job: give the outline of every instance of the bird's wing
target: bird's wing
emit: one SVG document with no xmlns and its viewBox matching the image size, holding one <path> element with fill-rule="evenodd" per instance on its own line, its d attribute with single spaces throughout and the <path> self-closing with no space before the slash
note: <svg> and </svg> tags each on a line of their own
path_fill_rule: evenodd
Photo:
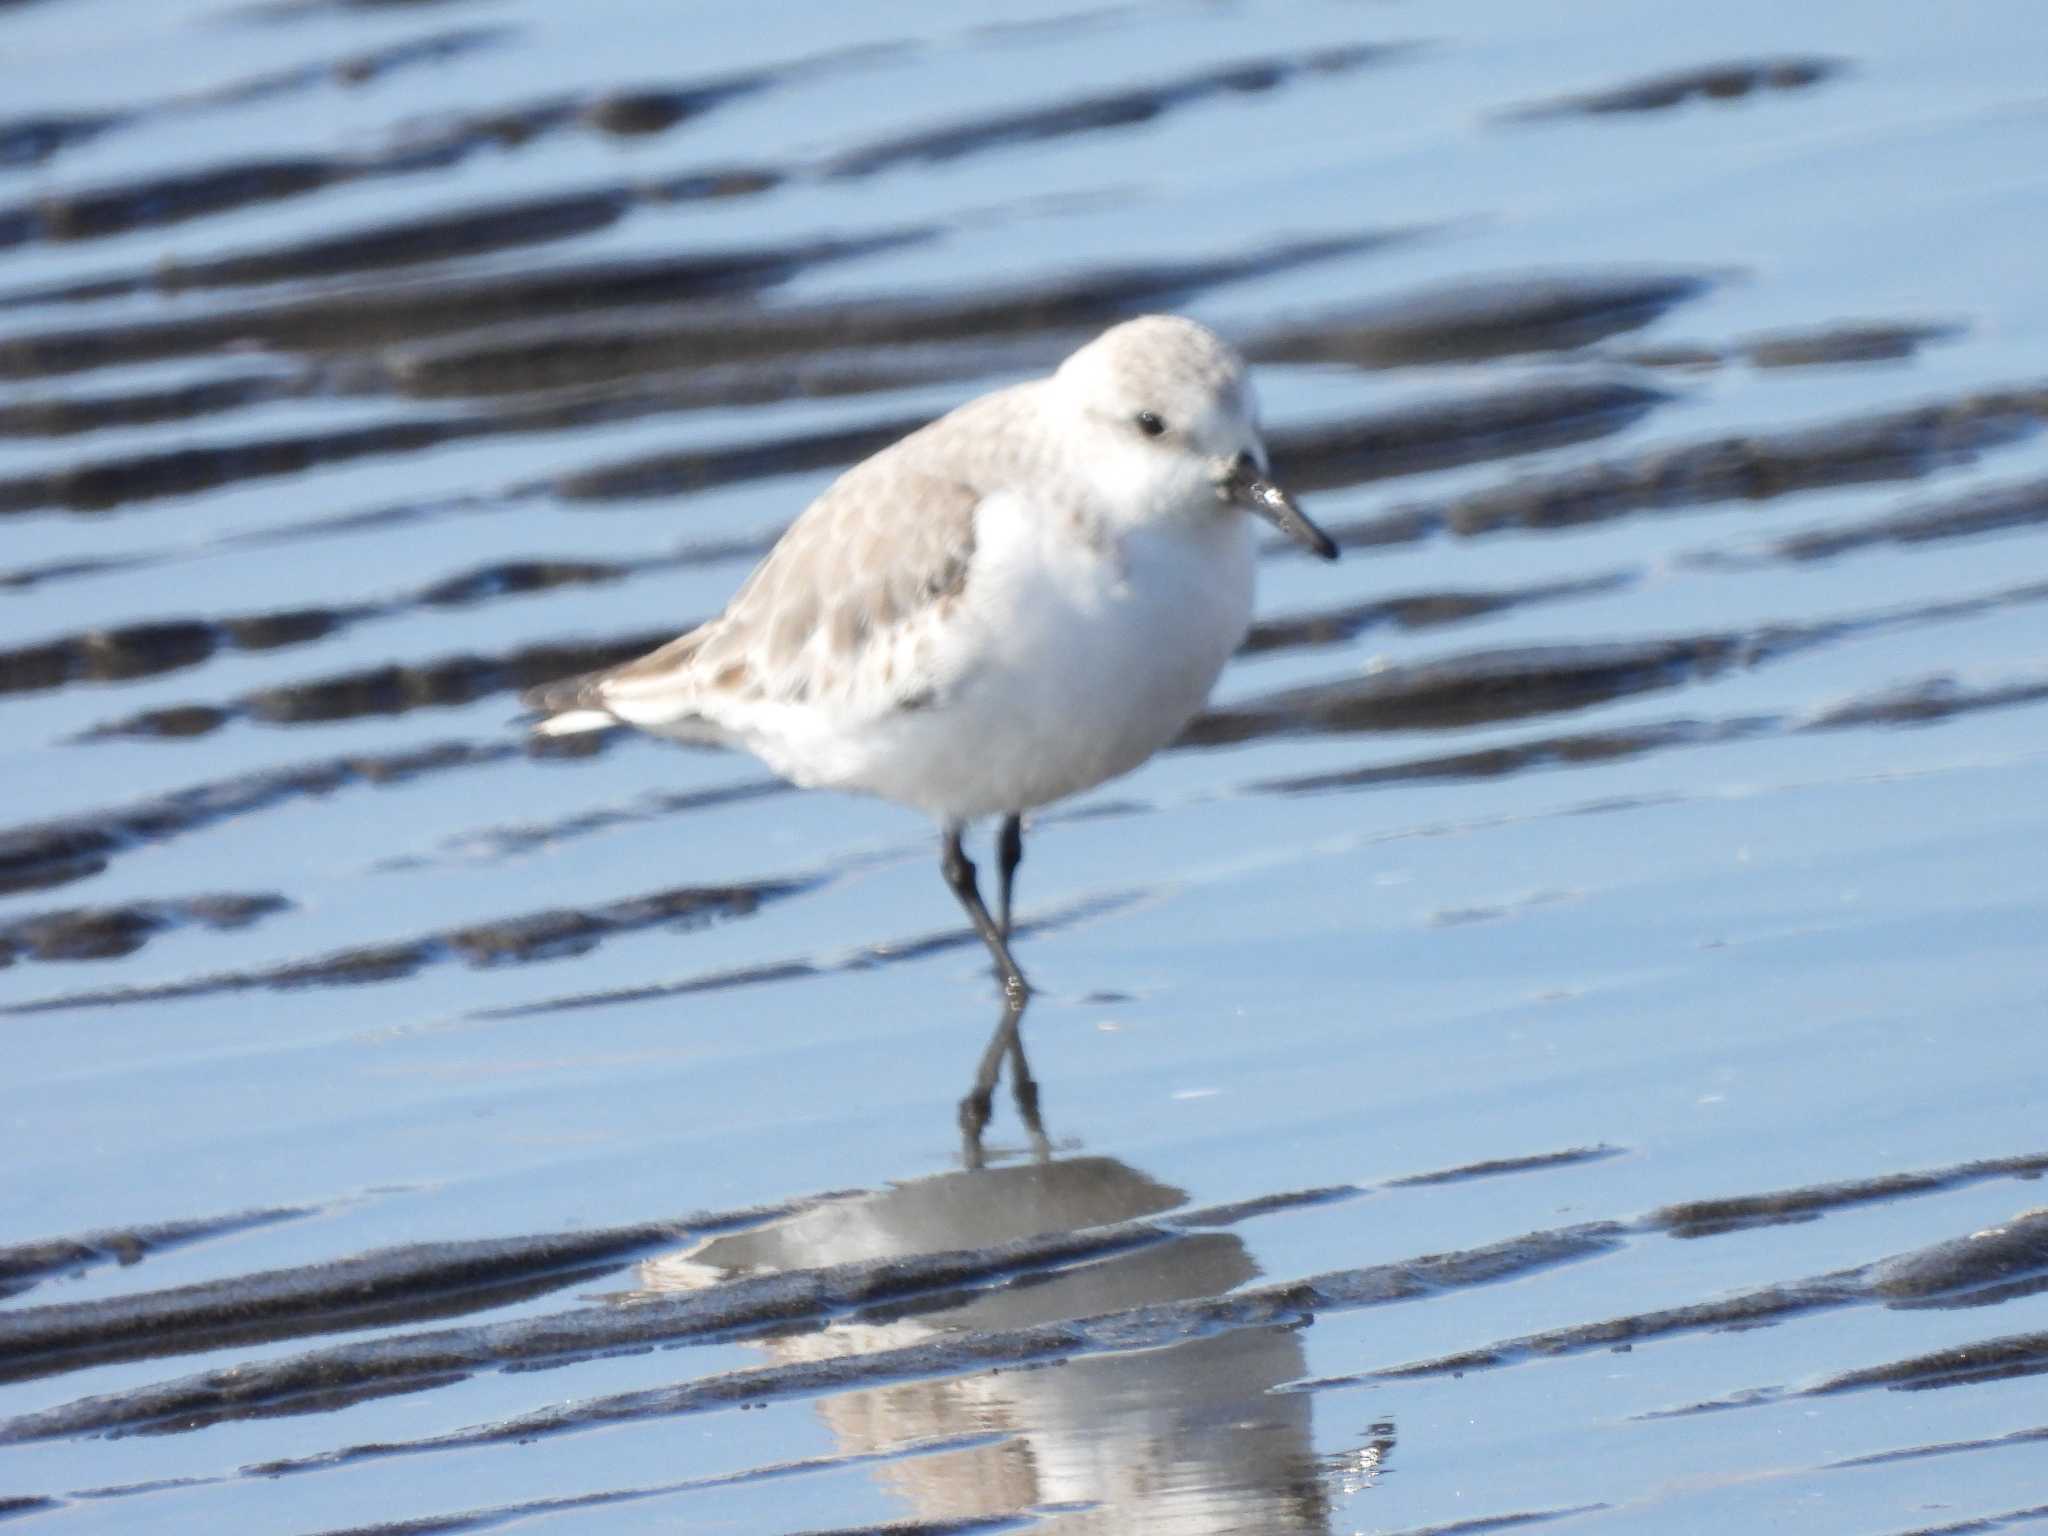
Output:
<svg viewBox="0 0 2048 1536">
<path fill-rule="evenodd" d="M 934 622 L 945 618 L 965 586 L 975 544 L 975 512 L 988 486 L 987 466 L 946 453 L 924 438 L 951 420 L 926 428 L 850 470 L 804 511 L 734 596 L 723 614 L 645 656 L 610 670 L 535 689 L 526 702 L 543 712 L 564 717 L 592 712 L 651 728 L 716 717 L 735 704 L 833 702 L 865 714 L 901 708 L 926 700 L 944 679 L 934 675 L 934 647 L 917 643 Z"/>
</svg>

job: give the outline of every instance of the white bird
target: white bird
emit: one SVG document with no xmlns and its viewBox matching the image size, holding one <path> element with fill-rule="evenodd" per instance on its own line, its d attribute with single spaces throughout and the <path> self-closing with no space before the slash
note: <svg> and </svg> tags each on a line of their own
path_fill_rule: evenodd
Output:
<svg viewBox="0 0 2048 1536">
<path fill-rule="evenodd" d="M 1255 513 L 1326 560 L 1338 549 L 1272 480 L 1243 359 L 1214 333 L 1186 318 L 1148 315 L 1116 326 L 1068 357 L 1052 375 L 976 398 L 849 469 L 800 515 L 718 616 L 636 661 L 529 691 L 542 734 L 566 734 L 622 722 L 675 739 L 743 747 L 795 784 L 871 793 L 930 814 L 943 830 L 942 873 L 995 960 L 1009 1001 L 1019 1008 L 1030 991 L 1007 943 L 1023 813 L 1129 772 L 1175 738 L 1203 706 L 1220 671 L 1247 634 L 1253 609 Z M 960 841 L 968 823 L 1000 815 L 998 915 L 991 917 Z"/>
</svg>

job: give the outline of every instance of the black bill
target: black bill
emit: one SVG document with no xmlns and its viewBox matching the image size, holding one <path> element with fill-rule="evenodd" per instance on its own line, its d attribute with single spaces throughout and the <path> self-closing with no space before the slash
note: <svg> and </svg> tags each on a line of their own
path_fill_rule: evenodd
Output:
<svg viewBox="0 0 2048 1536">
<path fill-rule="evenodd" d="M 1323 559 L 1333 561 L 1338 558 L 1338 547 L 1325 532 L 1306 516 L 1285 490 L 1266 477 L 1247 453 L 1240 455 L 1222 489 L 1228 499 L 1262 517 L 1292 539 Z"/>
</svg>

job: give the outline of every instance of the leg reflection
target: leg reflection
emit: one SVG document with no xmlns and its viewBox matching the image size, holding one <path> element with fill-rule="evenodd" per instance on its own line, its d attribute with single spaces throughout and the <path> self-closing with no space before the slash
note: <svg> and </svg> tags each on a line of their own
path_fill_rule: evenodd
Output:
<svg viewBox="0 0 2048 1536">
<path fill-rule="evenodd" d="M 992 1113 L 993 1095 L 1006 1058 L 1010 1065 L 1013 1097 L 1036 1160 L 1046 1161 L 1051 1149 L 1041 1121 L 1038 1086 L 1030 1073 L 1021 1038 L 1021 1021 L 1029 998 L 1006 998 L 1002 1015 L 984 1050 L 970 1092 L 960 1101 L 958 1117 L 962 1135 L 962 1159 L 968 1169 L 980 1169 L 985 1162 L 982 1137 Z"/>
</svg>

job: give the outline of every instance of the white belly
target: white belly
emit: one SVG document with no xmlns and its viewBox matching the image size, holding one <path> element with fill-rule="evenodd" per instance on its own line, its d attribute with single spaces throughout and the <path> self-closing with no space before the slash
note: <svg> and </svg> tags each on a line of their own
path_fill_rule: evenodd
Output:
<svg viewBox="0 0 2048 1536">
<path fill-rule="evenodd" d="M 1048 535 L 1043 517 L 983 521 L 976 574 L 957 622 L 968 654 L 957 682 L 926 706 L 875 721 L 840 772 L 813 779 L 881 795 L 950 822 L 1021 811 L 1085 790 L 1136 767 L 1176 736 L 1203 705 L 1221 669 L 1249 629 L 1253 583 L 1252 534 L 1241 516 L 1225 513 L 1200 526 L 1127 534 L 1112 547 Z"/>
</svg>

